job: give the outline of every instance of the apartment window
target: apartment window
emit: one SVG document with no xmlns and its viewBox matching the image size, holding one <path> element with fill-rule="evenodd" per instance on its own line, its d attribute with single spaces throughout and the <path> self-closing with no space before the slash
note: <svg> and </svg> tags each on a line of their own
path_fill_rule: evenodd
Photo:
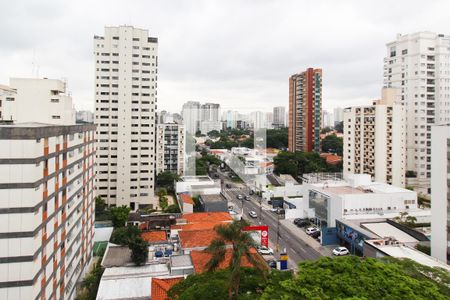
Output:
<svg viewBox="0 0 450 300">
<path fill-rule="evenodd" d="M 59 99 L 51 99 L 51 103 L 59 103 Z"/>
<path fill-rule="evenodd" d="M 53 114 L 52 119 L 59 119 L 62 118 L 58 115 L 54 115 Z"/>
<path fill-rule="evenodd" d="M 115 40 L 119 40 L 119 37 L 117 36 L 113 36 L 112 39 Z"/>
</svg>

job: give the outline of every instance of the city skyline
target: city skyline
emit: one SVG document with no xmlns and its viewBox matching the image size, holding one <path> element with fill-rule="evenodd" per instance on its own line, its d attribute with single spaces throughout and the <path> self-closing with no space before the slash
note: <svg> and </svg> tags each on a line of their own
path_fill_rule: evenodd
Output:
<svg viewBox="0 0 450 300">
<path fill-rule="evenodd" d="M 444 13 L 450 4 L 442 1 L 434 2 L 425 10 L 409 1 L 407 5 L 399 4 L 393 7 L 389 3 L 375 4 L 361 8 L 350 3 L 344 5 L 330 2 L 319 5 L 304 6 L 300 3 L 291 3 L 281 7 L 275 3 L 256 4 L 231 2 L 223 3 L 198 2 L 195 6 L 180 1 L 174 11 L 174 5 L 161 2 L 147 3 L 139 2 L 132 6 L 108 2 L 109 14 L 102 15 L 97 13 L 105 3 L 99 2 L 86 11 L 84 3 L 68 4 L 46 1 L 37 7 L 31 3 L 24 8 L 14 3 L 3 4 L 5 11 L 13 12 L 14 20 L 4 17 L 0 23 L 6 39 L 0 48 L 1 58 L 0 82 L 7 83 L 9 77 L 36 77 L 67 78 L 77 110 L 94 110 L 93 68 L 90 59 L 93 52 L 92 37 L 106 25 L 128 24 L 140 28 L 146 28 L 161 38 L 160 49 L 159 99 L 158 110 L 180 107 L 185 101 L 219 102 L 224 110 L 249 107 L 286 106 L 288 99 L 286 78 L 291 74 L 315 65 L 320 65 L 324 72 L 324 89 L 323 108 L 328 111 L 337 106 L 341 107 L 370 104 L 371 99 L 376 98 L 383 83 L 383 68 L 381 63 L 385 54 L 385 45 L 395 40 L 397 33 L 413 33 L 424 29 L 444 34 L 448 23 Z M 291 29 L 282 25 L 296 18 L 315 19 L 315 10 L 330 21 L 308 30 Z M 237 20 L 234 25 L 223 26 L 231 12 Z M 32 22 L 39 35 L 30 33 L 26 30 L 28 22 Z M 216 30 L 216 35 L 203 34 L 205 25 Z M 151 6 L 154 12 L 152 19 L 141 13 Z M 74 26 L 72 21 L 82 17 L 86 22 Z M 226 45 L 231 39 L 238 42 L 232 48 Z M 167 26 L 167 20 L 177 19 L 174 25 Z M 265 37 L 269 37 L 271 41 L 268 47 Z M 375 12 L 390 12 L 381 16 Z M 299 4 L 304 10 L 294 9 Z M 406 7 L 408 12 L 398 13 Z M 358 23 L 358 29 L 354 28 L 353 23 Z M 59 26 L 47 26 L 56 22 Z M 415 19 L 414 25 L 407 21 Z M 348 24 L 344 19 L 353 19 Z M 248 11 L 253 12 L 248 19 Z M 16 27 L 12 28 L 13 20 Z"/>
</svg>

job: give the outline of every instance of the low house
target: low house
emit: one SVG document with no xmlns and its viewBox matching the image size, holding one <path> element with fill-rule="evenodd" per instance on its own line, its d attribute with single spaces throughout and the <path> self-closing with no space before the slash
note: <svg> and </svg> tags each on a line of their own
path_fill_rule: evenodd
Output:
<svg viewBox="0 0 450 300">
<path fill-rule="evenodd" d="M 196 274 L 206 272 L 207 270 L 206 266 L 212 257 L 212 254 L 205 251 L 201 251 L 195 250 L 190 252 L 190 254 L 195 271 Z M 223 261 L 218 265 L 218 269 L 224 269 L 229 266 L 232 259 L 233 254 L 233 250 L 230 248 L 226 250 Z M 257 252 L 254 248 L 251 248 L 251 253 L 254 259 L 260 261 L 262 265 L 266 265 L 264 260 Z M 241 267 L 251 267 L 253 266 L 250 262 L 247 257 L 243 256 L 241 259 Z"/>
<path fill-rule="evenodd" d="M 184 279 L 184 276 L 165 276 L 167 277 L 163 277 L 153 278 L 151 280 L 151 292 L 150 299 L 153 300 L 169 300 L 168 296 L 168 292 L 170 288 Z"/>
<path fill-rule="evenodd" d="M 178 195 L 178 199 L 179 205 L 182 211 L 182 213 L 193 213 L 193 209 L 195 204 L 193 199 L 192 198 L 189 194 L 182 193 Z"/>
<path fill-rule="evenodd" d="M 204 194 L 200 194 L 199 197 L 199 203 L 202 211 L 207 212 L 228 212 L 228 202 L 226 198 L 221 194 L 210 195 Z"/>
<path fill-rule="evenodd" d="M 167 234 L 167 232 L 165 231 L 149 231 L 147 232 L 143 232 L 141 235 L 142 238 L 150 244 L 148 245 L 166 244 L 168 243 Z"/>
<path fill-rule="evenodd" d="M 176 216 L 173 214 L 157 213 L 151 214 L 147 214 L 139 212 L 134 212 L 129 214 L 127 225 L 131 225 L 138 226 L 142 230 L 152 230 L 169 229 L 172 224 L 175 224 Z"/>
</svg>

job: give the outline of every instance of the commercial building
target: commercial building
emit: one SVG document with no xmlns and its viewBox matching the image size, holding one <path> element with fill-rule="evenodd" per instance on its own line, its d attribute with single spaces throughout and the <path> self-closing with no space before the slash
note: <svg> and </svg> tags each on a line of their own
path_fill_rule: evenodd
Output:
<svg viewBox="0 0 450 300">
<path fill-rule="evenodd" d="M 379 100 L 375 100 L 371 106 L 360 106 L 347 108 L 344 112 L 343 169 L 344 176 L 355 173 L 360 174 L 370 174 L 375 181 L 388 183 L 396 186 L 405 187 L 406 143 L 406 118 L 404 106 L 397 101 L 398 90 L 391 88 L 384 88 L 382 91 L 382 98 Z"/>
<path fill-rule="evenodd" d="M 73 106 L 71 97 L 66 88 L 66 82 L 54 79 L 20 78 L 10 78 L 9 91 L 5 93 L 8 88 L 4 87 L 2 93 L 6 95 L 2 105 L 2 110 L 3 120 L 11 120 L 16 123 L 35 122 L 48 124 L 67 125 L 75 124 L 75 116 L 76 112 Z"/>
<path fill-rule="evenodd" d="M 286 116 L 285 107 L 283 106 L 273 107 L 273 121 L 272 123 L 274 128 L 281 128 L 286 126 Z"/>
<path fill-rule="evenodd" d="M 184 125 L 173 123 L 168 124 L 157 124 L 156 143 L 156 174 L 166 171 L 170 171 L 179 175 L 184 175 L 184 170 L 185 148 L 184 144 L 185 138 Z"/>
<path fill-rule="evenodd" d="M 149 37 L 148 30 L 140 29 L 129 26 L 106 27 L 104 36 L 94 36 L 94 43 L 96 67 L 95 110 L 95 123 L 97 127 L 97 194 L 107 201 L 107 205 L 127 205 L 134 210 L 141 207 L 157 205 L 157 200 L 154 196 L 155 168 L 155 144 L 156 116 L 155 112 L 157 97 L 158 43 L 157 38 Z"/>
<path fill-rule="evenodd" d="M 433 217 L 431 221 L 431 255 L 443 262 L 448 263 L 450 259 L 450 211 L 450 125 L 442 125 L 440 126 L 432 126 L 431 134 L 432 136 L 432 154 L 431 193 L 431 211 Z"/>
<path fill-rule="evenodd" d="M 309 152 L 313 151 L 320 152 L 320 132 L 322 125 L 322 70 L 318 69 L 308 68 L 306 71 L 292 75 L 289 79 L 289 118 L 288 147 L 290 152 L 301 151 Z"/>
<path fill-rule="evenodd" d="M 437 124 L 446 124 L 450 122 L 450 64 L 448 63 L 450 54 L 450 36 L 428 32 L 420 32 L 406 35 L 398 34 L 396 40 L 387 44 L 387 54 L 384 60 L 384 85 L 388 87 L 395 87 L 401 90 L 401 101 L 406 111 L 406 145 L 407 157 L 406 169 L 416 177 L 407 179 L 407 185 L 411 185 L 420 193 L 429 195 L 432 155 L 431 126 Z"/>
<path fill-rule="evenodd" d="M 17 123 L 0 126 L 0 214 L 0 274 L 0 299 L 72 299 L 75 294 L 76 283 L 84 273 L 91 260 L 94 231 L 94 207 L 95 125 L 55 125 L 36 123 Z M 33 107 L 41 106 L 37 102 Z"/>
</svg>

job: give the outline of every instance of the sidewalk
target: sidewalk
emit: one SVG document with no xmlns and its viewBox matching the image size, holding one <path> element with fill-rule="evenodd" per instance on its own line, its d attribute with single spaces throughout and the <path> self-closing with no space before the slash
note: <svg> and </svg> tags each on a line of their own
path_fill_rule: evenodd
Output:
<svg viewBox="0 0 450 300">
<path fill-rule="evenodd" d="M 312 248 L 324 256 L 332 256 L 332 253 L 330 248 L 325 246 L 322 246 L 318 241 L 306 234 L 307 233 L 300 228 L 298 228 L 294 223 L 293 225 L 292 220 L 280 220 L 280 223 L 295 236 L 300 239 L 304 241 L 306 243 Z"/>
</svg>

